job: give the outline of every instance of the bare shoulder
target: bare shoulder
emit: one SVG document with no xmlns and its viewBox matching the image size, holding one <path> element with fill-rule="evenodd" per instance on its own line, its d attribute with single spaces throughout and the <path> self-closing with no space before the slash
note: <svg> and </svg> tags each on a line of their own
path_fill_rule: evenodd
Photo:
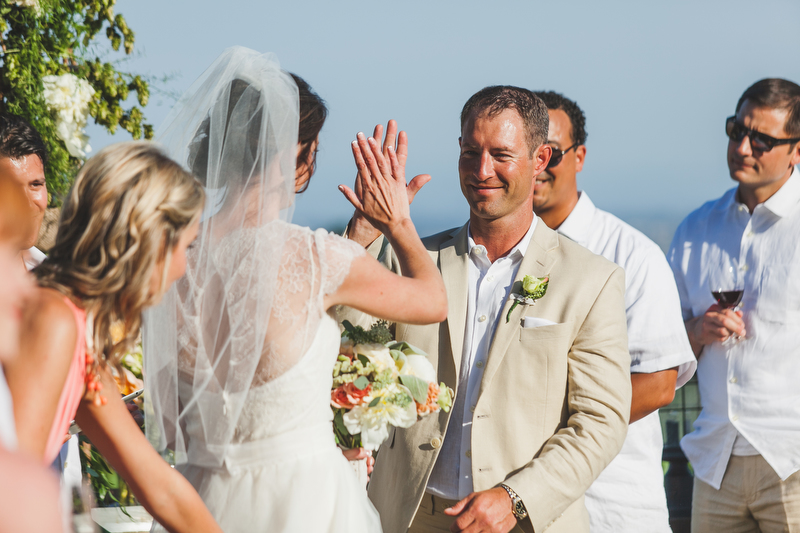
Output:
<svg viewBox="0 0 800 533">
<path fill-rule="evenodd" d="M 25 307 L 23 314 L 23 330 L 21 342 L 24 351 L 25 347 L 39 347 L 34 352 L 44 357 L 55 356 L 66 351 L 73 352 L 77 336 L 77 326 L 75 317 L 72 310 L 66 302 L 64 295 L 52 289 L 46 288 L 37 288 Z"/>
</svg>

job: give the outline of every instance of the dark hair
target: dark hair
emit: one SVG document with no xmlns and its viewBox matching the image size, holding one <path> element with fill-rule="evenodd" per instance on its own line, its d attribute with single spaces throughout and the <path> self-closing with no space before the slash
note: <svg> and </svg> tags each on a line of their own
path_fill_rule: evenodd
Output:
<svg viewBox="0 0 800 533">
<path fill-rule="evenodd" d="M 576 102 L 565 97 L 562 94 L 551 91 L 535 91 L 534 93 L 543 101 L 549 110 L 561 110 L 566 113 L 570 121 L 572 131 L 571 135 L 573 142 L 579 145 L 584 145 L 586 141 L 587 135 L 585 128 L 585 115 Z"/>
<path fill-rule="evenodd" d="M 328 111 L 324 100 L 317 94 L 313 90 L 305 80 L 293 73 L 289 73 L 297 85 L 299 93 L 299 123 L 298 142 L 301 146 L 297 159 L 297 167 L 308 162 L 313 142 L 317 140 L 326 119 Z M 312 176 L 316 165 L 316 150 L 310 168 Z M 310 183 L 309 179 L 298 193 L 304 192 Z"/>
<path fill-rule="evenodd" d="M 738 102 L 736 108 L 737 113 L 747 99 L 756 106 L 777 109 L 783 109 L 789 112 L 783 129 L 789 137 L 800 136 L 800 86 L 793 82 L 778 78 L 768 78 L 758 81 L 745 90 Z"/>
<path fill-rule="evenodd" d="M 46 164 L 48 158 L 46 146 L 38 131 L 32 127 L 29 123 L 20 117 L 6 112 L 0 112 L 0 157 L 16 159 L 35 154 L 40 158 L 43 168 Z"/>
<path fill-rule="evenodd" d="M 491 117 L 496 116 L 508 109 L 515 109 L 522 119 L 527 132 L 527 139 L 531 157 L 537 148 L 547 140 L 549 124 L 549 118 L 545 104 L 532 92 L 526 89 L 513 86 L 490 86 L 482 89 L 469 98 L 461 111 L 461 130 L 473 112 L 478 116 L 485 114 Z"/>
<path fill-rule="evenodd" d="M 262 115 L 257 111 L 262 104 L 261 99 L 250 90 L 250 83 L 238 78 L 231 81 L 227 101 L 222 103 L 227 106 L 225 127 L 227 137 L 231 127 L 230 121 L 235 109 L 245 106 L 244 114 L 251 117 L 238 137 L 243 139 L 252 158 L 251 164 L 245 164 L 242 169 L 249 175 L 247 169 L 259 166 L 255 161 L 259 152 L 258 142 L 262 124 Z M 298 143 L 302 146 L 297 157 L 296 165 L 307 164 L 313 142 L 317 138 L 327 116 L 327 109 L 324 102 L 301 77 L 290 73 L 297 86 L 299 94 L 299 116 Z M 207 178 L 211 120 L 210 114 L 200 125 L 195 133 L 190 149 L 188 161 L 193 174 L 206 186 Z M 273 140 L 269 132 L 267 132 L 267 144 Z M 316 154 L 310 171 L 313 175 Z M 308 187 L 309 180 L 305 184 L 300 193 Z"/>
</svg>

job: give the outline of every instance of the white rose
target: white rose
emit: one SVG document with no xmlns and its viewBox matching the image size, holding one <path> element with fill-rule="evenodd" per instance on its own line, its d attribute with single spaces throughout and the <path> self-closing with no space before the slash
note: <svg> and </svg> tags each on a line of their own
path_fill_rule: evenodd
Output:
<svg viewBox="0 0 800 533">
<path fill-rule="evenodd" d="M 89 113 L 89 104 L 95 92 L 88 82 L 70 73 L 66 73 L 58 76 L 50 75 L 43 77 L 44 90 L 43 95 L 49 108 L 56 113 L 57 120 L 56 127 L 56 132 L 58 136 L 64 143 L 71 156 L 83 159 L 91 149 L 88 143 L 89 138 L 85 135 L 84 131 Z"/>
<path fill-rule="evenodd" d="M 364 355 L 373 365 L 377 373 L 382 372 L 387 369 L 391 371 L 393 378 L 397 378 L 398 370 L 390 351 L 385 345 L 376 343 L 369 344 L 358 344 L 353 349 L 356 354 Z"/>
<path fill-rule="evenodd" d="M 436 372 L 434 369 L 428 358 L 423 355 L 412 355 L 406 355 L 407 360 L 400 373 L 402 375 L 410 375 L 418 377 L 430 383 L 437 383 L 437 377 Z"/>
</svg>

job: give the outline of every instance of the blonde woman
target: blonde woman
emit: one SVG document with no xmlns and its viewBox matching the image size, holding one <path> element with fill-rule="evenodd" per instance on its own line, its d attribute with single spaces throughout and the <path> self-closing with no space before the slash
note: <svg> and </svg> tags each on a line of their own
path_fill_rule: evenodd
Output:
<svg viewBox="0 0 800 533">
<path fill-rule="evenodd" d="M 80 171 L 63 207 L 56 243 L 48 258 L 34 271 L 39 285 L 24 309 L 20 347 L 22 355 L 5 368 L 12 395 L 20 450 L 31 453 L 49 465 L 59 450 L 71 419 L 75 418 L 87 436 L 129 484 L 145 508 L 170 531 L 221 531 L 190 484 L 155 452 L 125 408 L 109 370 L 134 343 L 143 309 L 158 302 L 170 285 L 184 273 L 186 249 L 195 238 L 205 195 L 198 182 L 151 143 L 133 142 L 109 146 L 90 159 Z M 112 335 L 113 330 L 121 330 L 123 335 Z"/>
</svg>

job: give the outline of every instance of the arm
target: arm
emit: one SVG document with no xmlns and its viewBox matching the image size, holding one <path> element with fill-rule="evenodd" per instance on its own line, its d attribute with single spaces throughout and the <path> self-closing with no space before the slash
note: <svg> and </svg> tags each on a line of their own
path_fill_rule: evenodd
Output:
<svg viewBox="0 0 800 533">
<path fill-rule="evenodd" d="M 74 316 L 61 295 L 52 290 L 39 288 L 24 308 L 20 344 L 20 356 L 3 366 L 12 398 L 20 451 L 28 452 L 40 460 L 44 459 L 47 442 L 56 415 L 56 411 L 74 353 L 77 333 Z"/>
<path fill-rule="evenodd" d="M 96 406 L 93 401 L 93 393 L 87 393 L 81 403 L 76 419 L 85 434 L 129 485 L 138 499 L 151 515 L 170 532 L 217 532 L 221 531 L 194 488 L 179 472 L 171 468 L 156 452 L 132 418 L 118 394 L 115 381 L 107 369 L 101 369 L 101 378 L 107 400 L 107 405 Z"/>
<path fill-rule="evenodd" d="M 652 373 L 639 373 L 631 374 L 632 394 L 631 404 L 630 423 L 641 419 L 660 408 L 669 404 L 674 398 L 678 369 L 677 367 Z"/>
<path fill-rule="evenodd" d="M 444 285 L 438 270 L 418 236 L 410 217 L 404 171 L 390 145 L 388 161 L 382 154 L 376 141 L 359 134 L 359 140 L 352 146 L 359 171 L 358 186 L 361 191 L 361 198 L 348 189 L 344 193 L 357 209 L 386 236 L 398 258 L 403 277 L 393 274 L 368 255 L 354 260 L 347 277 L 337 291 L 326 296 L 326 308 L 336 305 L 346 305 L 378 317 L 413 324 L 424 324 L 444 321 L 447 313 L 447 303 Z"/>
</svg>

